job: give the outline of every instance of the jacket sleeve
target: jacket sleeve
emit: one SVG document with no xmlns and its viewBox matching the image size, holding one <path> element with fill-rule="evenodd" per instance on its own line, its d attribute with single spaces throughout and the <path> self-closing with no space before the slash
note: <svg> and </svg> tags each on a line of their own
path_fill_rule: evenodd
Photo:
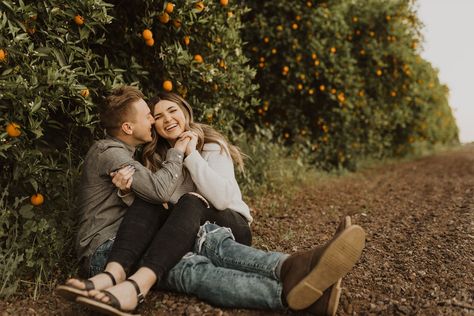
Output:
<svg viewBox="0 0 474 316">
<path fill-rule="evenodd" d="M 184 159 L 184 165 L 188 170 L 198 190 L 213 206 L 219 210 L 223 210 L 227 209 L 237 193 L 241 195 L 235 176 L 233 163 L 231 158 L 225 151 L 221 152 L 220 146 L 215 144 L 210 151 L 206 161 L 197 150 L 194 151 Z"/>
<path fill-rule="evenodd" d="M 106 151 L 101 159 L 104 161 L 103 166 L 107 176 L 113 171 L 128 165 L 132 165 L 136 168 L 133 176 L 132 189 L 137 196 L 151 203 L 160 204 L 164 202 L 168 202 L 172 194 L 175 190 L 178 184 L 178 179 L 182 173 L 183 163 L 183 154 L 179 151 L 173 148 L 168 150 L 166 159 L 163 163 L 162 167 L 156 172 L 152 172 L 130 156 L 126 149 L 117 147 L 113 147 L 106 150 Z"/>
</svg>

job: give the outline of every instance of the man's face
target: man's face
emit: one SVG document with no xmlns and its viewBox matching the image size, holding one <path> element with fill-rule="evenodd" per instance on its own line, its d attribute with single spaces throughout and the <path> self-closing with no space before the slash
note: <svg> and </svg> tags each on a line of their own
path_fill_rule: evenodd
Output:
<svg viewBox="0 0 474 316">
<path fill-rule="evenodd" d="M 152 141 L 152 137 L 151 130 L 154 123 L 154 119 L 151 113 L 149 108 L 144 100 L 140 99 L 132 103 L 133 112 L 129 114 L 131 119 L 130 121 L 133 133 L 130 135 L 134 138 L 136 145 L 146 143 Z"/>
</svg>

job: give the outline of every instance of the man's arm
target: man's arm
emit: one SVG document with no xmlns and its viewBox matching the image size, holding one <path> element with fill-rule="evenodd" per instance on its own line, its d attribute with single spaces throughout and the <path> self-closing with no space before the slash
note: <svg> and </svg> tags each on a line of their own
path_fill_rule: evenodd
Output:
<svg viewBox="0 0 474 316">
<path fill-rule="evenodd" d="M 104 151 L 101 156 L 103 171 L 108 177 L 111 172 L 131 164 L 136 168 L 133 177 L 132 189 L 137 196 L 151 203 L 158 204 L 169 201 L 178 184 L 178 180 L 182 174 L 183 164 L 183 153 L 173 148 L 168 150 L 167 156 L 162 166 L 158 171 L 154 173 L 132 158 L 126 148 L 118 147 L 112 147 Z"/>
</svg>

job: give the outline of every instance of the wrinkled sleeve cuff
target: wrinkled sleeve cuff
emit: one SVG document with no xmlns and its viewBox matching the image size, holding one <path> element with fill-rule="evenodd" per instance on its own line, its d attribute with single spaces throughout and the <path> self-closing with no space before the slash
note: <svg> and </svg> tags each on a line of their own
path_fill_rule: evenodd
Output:
<svg viewBox="0 0 474 316">
<path fill-rule="evenodd" d="M 166 157 L 166 161 L 182 163 L 184 158 L 184 153 L 176 149 L 172 148 L 168 150 Z"/>
</svg>

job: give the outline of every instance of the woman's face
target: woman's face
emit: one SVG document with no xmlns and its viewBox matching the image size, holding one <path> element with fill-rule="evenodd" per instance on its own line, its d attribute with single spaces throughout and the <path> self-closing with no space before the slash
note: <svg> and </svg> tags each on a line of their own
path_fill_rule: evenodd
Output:
<svg viewBox="0 0 474 316">
<path fill-rule="evenodd" d="M 155 105 L 154 110 L 154 117 L 155 121 L 154 126 L 157 133 L 171 144 L 173 145 L 179 136 L 185 131 L 186 123 L 186 118 L 183 111 L 181 109 L 175 102 L 167 100 L 161 100 Z"/>
</svg>

